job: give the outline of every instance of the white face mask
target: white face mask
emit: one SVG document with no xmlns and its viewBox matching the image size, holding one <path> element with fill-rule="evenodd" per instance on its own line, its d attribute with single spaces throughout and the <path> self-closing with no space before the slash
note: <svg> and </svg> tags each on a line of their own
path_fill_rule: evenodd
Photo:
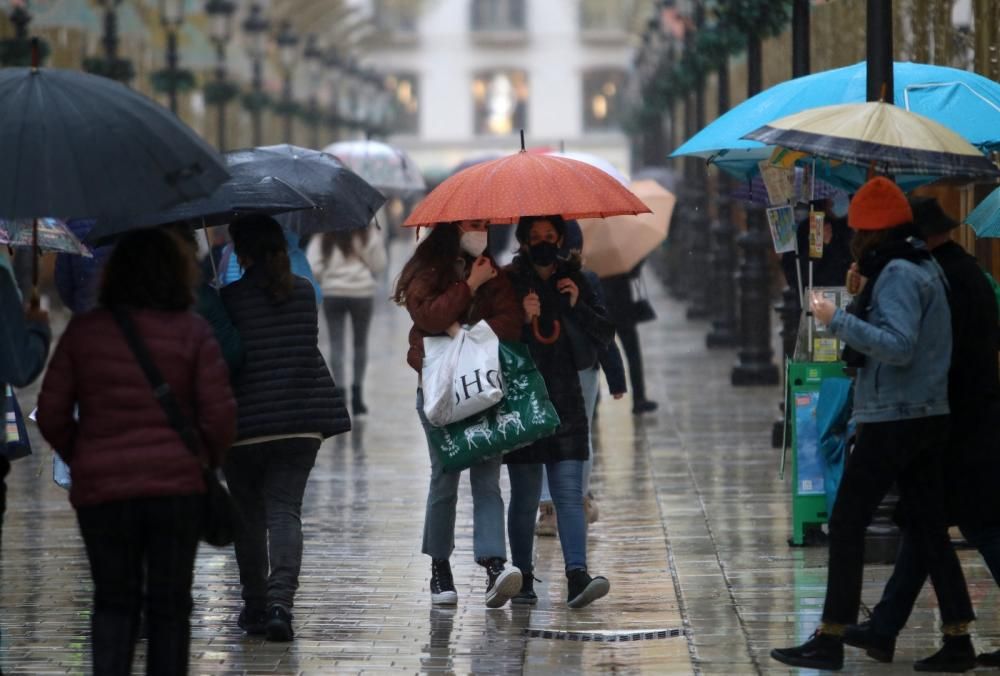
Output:
<svg viewBox="0 0 1000 676">
<path fill-rule="evenodd" d="M 460 246 L 463 251 L 471 256 L 476 257 L 480 256 L 486 249 L 488 241 L 488 233 L 485 231 L 472 231 L 468 232 L 463 232 L 460 239 Z"/>
</svg>

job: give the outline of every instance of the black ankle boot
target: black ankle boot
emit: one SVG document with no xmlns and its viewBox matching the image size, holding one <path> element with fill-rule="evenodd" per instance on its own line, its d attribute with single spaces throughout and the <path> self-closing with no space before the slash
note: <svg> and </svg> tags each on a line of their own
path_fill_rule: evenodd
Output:
<svg viewBox="0 0 1000 676">
<path fill-rule="evenodd" d="M 839 637 L 821 633 L 817 631 L 802 645 L 788 648 L 774 649 L 769 653 L 772 658 L 787 665 L 811 669 L 836 671 L 843 668 L 843 641 Z"/>
<path fill-rule="evenodd" d="M 889 663 L 893 661 L 896 639 L 894 637 L 876 633 L 873 629 L 872 622 L 868 621 L 857 625 L 850 625 L 845 628 L 843 639 L 845 644 L 854 647 L 864 649 L 869 657 L 883 663 Z"/>
<path fill-rule="evenodd" d="M 943 647 L 937 652 L 929 657 L 914 663 L 914 670 L 918 671 L 933 672 L 961 673 L 974 668 L 976 664 L 976 656 L 970 635 L 944 636 Z"/>
<path fill-rule="evenodd" d="M 541 581 L 534 577 L 533 573 L 533 569 L 522 569 L 522 580 L 520 592 L 510 600 L 512 604 L 521 605 L 529 605 L 533 606 L 537 604 L 538 599 L 533 586 L 534 581 Z"/>
<path fill-rule="evenodd" d="M 358 385 L 353 385 L 351 388 L 351 410 L 353 415 L 363 415 L 368 413 L 368 410 L 363 401 L 362 392 L 362 387 Z"/>
</svg>

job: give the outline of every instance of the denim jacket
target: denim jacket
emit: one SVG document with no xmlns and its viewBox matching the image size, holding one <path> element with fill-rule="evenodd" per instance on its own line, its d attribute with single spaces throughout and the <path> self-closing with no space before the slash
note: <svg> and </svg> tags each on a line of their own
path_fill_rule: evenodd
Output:
<svg viewBox="0 0 1000 676">
<path fill-rule="evenodd" d="M 858 369 L 855 388 L 854 413 L 857 422 L 882 422 L 948 414 L 948 377 L 952 345 L 950 313 L 943 274 L 935 261 L 929 260 L 917 264 L 903 260 L 893 260 L 886 266 L 876 280 L 866 321 L 837 309 L 829 328 L 838 337 L 868 357 L 864 366 Z"/>
</svg>

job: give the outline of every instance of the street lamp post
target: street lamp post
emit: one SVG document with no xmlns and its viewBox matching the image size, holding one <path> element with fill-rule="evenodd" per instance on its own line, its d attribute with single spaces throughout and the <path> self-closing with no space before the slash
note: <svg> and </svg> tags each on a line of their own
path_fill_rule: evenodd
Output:
<svg viewBox="0 0 1000 676">
<path fill-rule="evenodd" d="M 178 110 L 178 99 L 177 101 L 179 71 L 178 66 L 177 33 L 184 19 L 184 0 L 160 0 L 159 5 L 161 23 L 166 31 L 166 59 L 165 86 L 168 96 L 169 109 L 176 115 Z"/>
<path fill-rule="evenodd" d="M 740 286 L 740 313 L 741 339 L 738 354 L 738 362 L 731 372 L 731 383 L 736 386 L 777 384 L 779 380 L 778 370 L 772 361 L 769 296 L 768 248 L 771 244 L 763 210 L 758 207 L 749 207 L 747 211 L 747 230 L 739 239 L 739 244 L 743 251 L 743 259 L 739 274 Z M 762 85 L 762 46 L 760 34 L 749 30 L 747 52 L 747 66 L 748 98 L 760 92 Z"/>
<path fill-rule="evenodd" d="M 217 147 L 220 152 L 226 150 L 226 105 L 235 95 L 234 87 L 227 82 L 226 55 L 226 49 L 232 38 L 233 30 L 233 16 L 236 8 L 233 0 L 209 0 L 206 6 L 206 11 L 210 18 L 210 36 L 216 52 L 216 59 L 215 80 L 213 84 L 212 95 L 207 97 L 209 103 L 214 103 L 217 110 Z"/>
<path fill-rule="evenodd" d="M 252 64 L 252 96 L 253 102 L 251 106 L 252 126 L 252 142 L 254 146 L 262 146 L 263 70 L 263 62 L 266 34 L 269 28 L 269 22 L 263 15 L 260 5 L 253 3 L 250 8 L 250 13 L 241 26 L 247 35 L 247 52 Z"/>
<path fill-rule="evenodd" d="M 705 284 L 696 282 L 702 271 L 709 269 L 710 234 L 706 214 L 708 201 L 706 164 L 698 158 L 688 158 L 691 180 L 691 208 L 688 214 L 690 281 L 690 304 L 687 310 L 687 319 L 703 319 L 710 316 L 709 297 L 714 290 Z M 705 87 L 703 81 L 696 85 L 693 103 L 693 120 L 691 136 L 705 126 Z M 705 7 L 703 1 L 696 0 L 694 10 L 695 30 L 692 34 L 692 40 L 705 25 Z"/>
<path fill-rule="evenodd" d="M 332 143 L 340 140 L 341 108 L 340 98 L 341 94 L 341 81 L 344 75 L 341 59 L 335 47 L 329 47 L 324 54 L 323 62 L 329 94 L 329 99 L 327 113 L 323 116 L 329 126 L 329 138 Z"/>
<path fill-rule="evenodd" d="M 293 96 L 294 74 L 298 59 L 298 47 L 300 39 L 294 32 L 290 21 L 285 19 L 281 24 L 279 31 L 275 39 L 279 49 L 279 53 L 283 69 L 282 109 L 284 124 L 284 139 L 286 143 L 293 144 L 293 117 L 294 107 Z"/>
<path fill-rule="evenodd" d="M 130 60 L 118 58 L 118 48 L 119 44 L 117 22 L 117 9 L 122 0 L 99 0 L 105 11 L 103 25 L 103 35 L 101 41 L 104 53 L 104 57 L 90 57 L 85 59 L 83 66 L 86 71 L 126 83 L 130 82 L 134 74 L 134 70 Z"/>
<path fill-rule="evenodd" d="M 302 57 L 306 67 L 310 91 L 308 102 L 308 117 L 310 129 L 310 147 L 319 148 L 321 144 L 320 137 L 320 119 L 318 97 L 317 92 L 320 86 L 324 61 L 324 52 L 319 46 L 316 35 L 310 34 L 306 39 Z"/>
</svg>

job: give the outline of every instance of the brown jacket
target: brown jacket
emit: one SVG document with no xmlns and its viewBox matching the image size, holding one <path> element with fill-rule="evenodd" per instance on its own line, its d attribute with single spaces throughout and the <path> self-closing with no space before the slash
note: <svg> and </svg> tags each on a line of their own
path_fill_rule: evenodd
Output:
<svg viewBox="0 0 1000 676">
<path fill-rule="evenodd" d="M 419 373 L 422 367 L 424 337 L 444 334 L 453 323 L 472 324 L 485 319 L 500 340 L 520 341 L 524 317 L 522 307 L 505 272 L 500 270 L 497 277 L 482 285 L 474 297 L 464 279 L 452 283 L 442 292 L 435 293 L 434 282 L 438 276 L 436 270 L 427 270 L 414 277 L 406 291 L 406 307 L 414 323 L 409 333 L 408 364 Z"/>
</svg>

